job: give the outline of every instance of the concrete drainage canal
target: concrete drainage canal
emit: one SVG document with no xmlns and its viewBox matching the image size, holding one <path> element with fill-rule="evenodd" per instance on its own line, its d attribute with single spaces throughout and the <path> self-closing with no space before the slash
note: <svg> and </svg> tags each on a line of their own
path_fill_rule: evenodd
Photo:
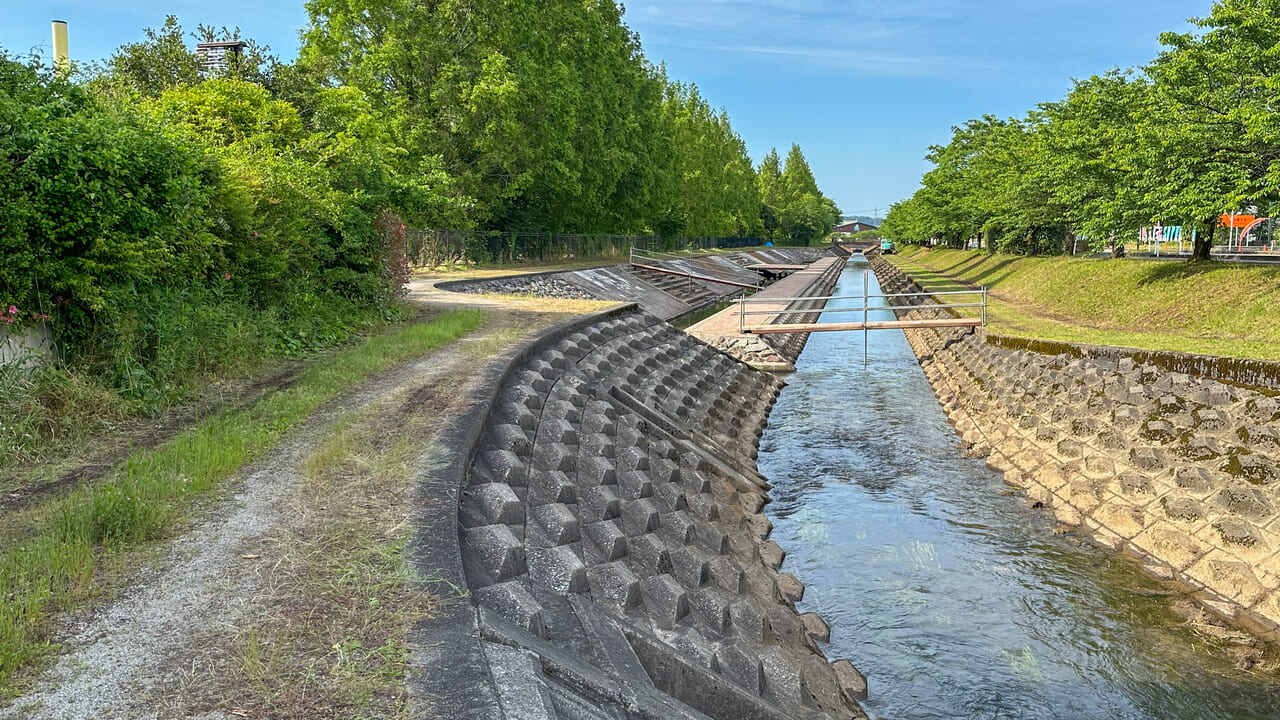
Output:
<svg viewBox="0 0 1280 720">
<path fill-rule="evenodd" d="M 1263 629 L 1280 599 L 1239 582 L 1251 566 L 1233 557 L 1270 552 L 1270 500 L 1174 459 L 1145 475 L 1081 455 L 1083 441 L 1133 449 L 1133 459 L 1173 457 L 1147 446 L 1150 422 L 1138 430 L 1118 423 L 1168 399 L 1128 385 L 1110 424 L 1084 416 L 1083 382 L 1112 388 L 1098 367 L 1067 363 L 1056 377 L 1045 358 L 986 346 L 966 330 L 908 331 L 922 362 L 900 330 L 871 332 L 865 367 L 861 333 L 817 332 L 773 347 L 796 371 L 785 380 L 738 361 L 663 321 L 653 305 L 641 302 L 575 319 L 522 343 L 486 368 L 458 421 L 444 430 L 421 484 L 427 496 L 412 553 L 442 601 L 438 615 L 417 628 L 412 691 L 428 717 L 635 720 L 915 718 L 979 718 L 1173 720 L 1280 718 L 1280 686 L 1261 645 L 1203 612 L 1255 619 Z M 955 419 L 957 406 L 980 407 L 974 398 L 938 402 L 929 384 L 964 360 L 1025 371 L 972 384 L 983 392 L 1038 394 L 1044 420 L 1019 444 L 1014 429 L 987 443 L 1018 463 L 1034 456 L 1040 473 L 995 472 L 1006 460 L 967 458 L 964 447 L 979 426 Z M 1180 427 L 1183 414 L 1229 428 L 1240 417 L 1280 412 L 1273 399 L 1172 376 L 1152 379 L 1224 409 L 1212 411 L 1191 401 L 1164 424 Z M 770 289 L 782 297 L 861 294 L 865 262 L 820 261 Z M 1089 538 L 1179 538 L 1194 530 L 1194 538 L 1162 545 L 1141 565 Z M 1194 577 L 1202 566 L 1211 571 L 1194 597 L 1141 571 L 1165 568 L 1164 578 Z M 1070 476 L 1052 496 L 1019 491 L 1005 482 Z M 713 339 L 738 320 L 699 324 Z M 980 421 L 1025 417 L 990 410 Z M 1046 387 L 1025 387 L 1033 369 Z M 1260 469 L 1268 454 L 1244 454 Z M 1054 446 L 1033 455 L 1033 438 Z M 839 322 L 848 316 L 828 313 L 818 322 Z M 1266 429 L 1246 422 L 1251 439 Z"/>
<path fill-rule="evenodd" d="M 1273 677 L 1237 669 L 1240 654 L 1193 631 L 1171 608 L 1180 601 L 1177 591 L 1143 575 L 1134 563 L 1058 526 L 1052 515 L 1028 508 L 981 460 L 966 458 L 901 331 L 871 332 L 868 365 L 863 369 L 861 333 L 814 333 L 772 412 L 761 441 L 758 465 L 772 484 L 773 539 L 788 552 L 783 569 L 805 582 L 806 592 L 798 611 L 814 611 L 832 625 L 827 656 L 851 658 L 869 679 L 870 697 L 862 705 L 873 718 L 958 718 L 1240 720 L 1280 717 L 1280 693 Z M 834 295 L 861 293 L 863 263 L 851 263 Z"/>
</svg>

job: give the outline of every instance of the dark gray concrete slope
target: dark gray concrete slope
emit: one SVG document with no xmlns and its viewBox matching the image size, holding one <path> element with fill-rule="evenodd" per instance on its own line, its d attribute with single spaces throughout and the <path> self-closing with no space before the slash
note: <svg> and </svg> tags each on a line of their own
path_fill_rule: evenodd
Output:
<svg viewBox="0 0 1280 720">
<path fill-rule="evenodd" d="M 830 664 L 818 647 L 827 630 L 821 619 L 795 611 L 804 587 L 792 576 L 778 573 L 784 551 L 768 539 L 772 525 L 763 513 L 769 485 L 755 470 L 756 442 L 782 381 L 741 364 L 645 313 L 625 309 L 571 323 L 514 353 L 492 379 L 468 418 L 445 433 L 440 466 L 428 473 L 426 485 L 440 502 L 430 508 L 416 552 L 421 567 L 442 577 L 436 589 L 450 600 L 441 616 L 420 627 L 416 697 L 439 718 L 865 718 L 856 701 L 865 694 L 865 680 L 846 660 Z"/>
<path fill-rule="evenodd" d="M 571 296 L 566 293 L 546 290 L 548 286 L 575 288 L 596 299 L 637 303 L 644 311 L 664 320 L 669 320 L 741 293 L 743 287 L 634 268 L 625 263 L 588 269 L 505 276 L 480 280 L 438 282 L 437 288 L 459 292 L 509 292 L 553 296 Z M 694 274 L 751 284 L 759 281 L 760 275 L 744 266 L 758 263 L 773 264 L 809 263 L 828 253 L 827 248 L 773 248 L 762 250 L 706 256 L 693 256 Z M 651 263 L 678 272 L 685 272 L 688 266 L 685 260 L 671 258 Z"/>
</svg>

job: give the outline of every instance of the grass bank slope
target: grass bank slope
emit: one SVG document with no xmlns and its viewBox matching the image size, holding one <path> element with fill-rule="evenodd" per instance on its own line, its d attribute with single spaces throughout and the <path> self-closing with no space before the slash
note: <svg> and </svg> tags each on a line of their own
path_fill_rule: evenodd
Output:
<svg viewBox="0 0 1280 720">
<path fill-rule="evenodd" d="M 1010 335 L 1063 341 L 1280 361 L 1280 268 L 1213 263 L 1192 264 L 1182 261 L 1105 260 L 1089 258 L 1045 257 L 1031 258 L 969 251 L 908 248 L 901 254 L 887 258 L 931 291 L 987 286 L 990 291 L 989 323 L 991 331 Z"/>
</svg>

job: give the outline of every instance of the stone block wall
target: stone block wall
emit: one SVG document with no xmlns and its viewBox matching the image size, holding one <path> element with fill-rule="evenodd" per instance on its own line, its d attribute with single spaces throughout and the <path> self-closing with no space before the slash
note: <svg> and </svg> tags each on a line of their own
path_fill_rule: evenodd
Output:
<svg viewBox="0 0 1280 720">
<path fill-rule="evenodd" d="M 820 649 L 829 632 L 821 618 L 795 610 L 805 588 L 794 576 L 779 572 L 785 552 L 769 538 L 768 483 L 754 468 L 758 439 L 783 382 L 733 359 L 643 312 L 629 310 L 600 316 L 550 335 L 526 349 L 503 374 L 469 451 L 466 476 L 456 502 L 458 547 L 470 611 L 451 613 L 469 633 L 450 636 L 477 647 L 476 678 L 464 701 L 445 700 L 457 716 L 523 718 L 811 718 L 861 718 L 866 681 L 848 661 L 829 662 Z M 437 679 L 434 693 L 464 692 Z M 423 636 L 447 637 L 446 629 Z"/>
<path fill-rule="evenodd" d="M 1076 526 L 1106 546 L 1133 554 L 1153 576 L 1185 582 L 1202 604 L 1222 618 L 1272 640 L 1280 634 L 1280 401 L 1260 392 L 1158 368 L 1123 356 L 1083 358 L 1006 349 L 986 343 L 981 330 L 909 329 L 906 335 L 953 426 L 974 455 L 982 457 L 1012 485 L 1025 489 L 1029 504 L 1051 511 L 1062 523 Z M 871 261 L 886 293 L 919 291 L 910 279 L 880 257 Z M 942 313 L 925 302 L 898 314 L 910 318 L 937 317 Z"/>
</svg>

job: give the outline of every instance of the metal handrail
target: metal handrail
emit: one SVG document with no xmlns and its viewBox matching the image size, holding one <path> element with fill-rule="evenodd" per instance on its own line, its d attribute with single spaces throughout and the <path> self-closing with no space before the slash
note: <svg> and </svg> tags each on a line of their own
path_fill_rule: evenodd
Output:
<svg viewBox="0 0 1280 720">
<path fill-rule="evenodd" d="M 654 251 L 637 248 L 632 248 L 634 254 L 638 253 L 647 255 L 664 256 L 684 260 L 692 256 L 692 250 L 690 250 L 688 255 L 682 255 L 660 251 Z"/>
<path fill-rule="evenodd" d="M 749 315 L 771 315 L 775 317 L 790 314 L 810 312 L 824 313 L 829 312 L 862 312 L 864 333 L 868 322 L 869 311 L 873 309 L 880 311 L 899 311 L 911 309 L 929 309 L 938 310 L 968 308 L 981 308 L 981 324 L 985 327 L 987 323 L 988 290 L 986 286 L 973 290 L 907 293 L 869 294 L 869 271 L 864 271 L 864 292 L 860 295 L 830 296 L 762 297 L 739 297 L 738 305 L 739 332 L 745 332 L 745 317 Z M 870 299 L 880 299 L 949 296 L 955 295 L 980 295 L 981 302 L 953 303 L 936 303 L 926 307 L 914 306 L 893 306 L 889 305 L 872 307 L 868 304 Z M 861 306 L 855 307 L 825 309 L 825 302 L 832 300 L 862 300 Z M 767 310 L 747 311 L 747 303 L 783 303 L 785 307 Z M 795 304 L 810 301 L 824 301 L 824 308 L 790 307 Z"/>
<path fill-rule="evenodd" d="M 785 314 L 790 312 L 819 311 L 815 308 L 796 308 L 794 309 L 749 311 L 740 312 L 740 315 L 770 315 Z M 960 303 L 938 304 L 924 306 L 924 309 L 967 308 L 976 308 L 985 307 L 984 303 L 976 302 L 974 303 Z M 845 308 L 822 308 L 821 313 L 864 312 L 864 306 Z M 890 311 L 900 311 L 908 308 L 897 306 L 869 306 L 865 310 Z M 913 306 L 909 309 L 921 309 Z"/>
<path fill-rule="evenodd" d="M 985 287 L 980 289 L 960 291 L 953 291 L 883 294 L 874 295 L 820 296 L 802 296 L 777 298 L 773 297 L 763 297 L 747 298 L 746 302 L 775 302 L 813 300 L 832 300 L 874 298 L 928 297 L 937 296 L 971 294 L 985 294 Z"/>
</svg>

